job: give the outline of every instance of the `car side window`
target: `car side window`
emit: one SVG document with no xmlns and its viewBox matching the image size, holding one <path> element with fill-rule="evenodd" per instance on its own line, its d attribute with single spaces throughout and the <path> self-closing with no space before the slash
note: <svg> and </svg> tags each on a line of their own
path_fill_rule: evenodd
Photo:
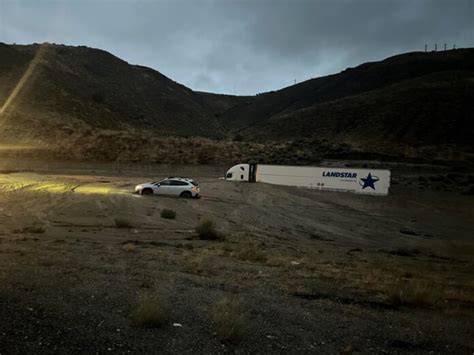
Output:
<svg viewBox="0 0 474 355">
<path fill-rule="evenodd" d="M 160 184 L 162 186 L 168 186 L 170 185 L 170 181 L 168 180 L 163 180 L 165 181 L 161 181 Z"/>
<path fill-rule="evenodd" d="M 226 177 L 227 178 L 232 178 L 233 173 L 232 175 L 232 173 L 228 173 Z"/>
<path fill-rule="evenodd" d="M 187 186 L 188 184 L 186 182 L 182 181 L 172 180 L 171 183 L 172 186 Z"/>
</svg>

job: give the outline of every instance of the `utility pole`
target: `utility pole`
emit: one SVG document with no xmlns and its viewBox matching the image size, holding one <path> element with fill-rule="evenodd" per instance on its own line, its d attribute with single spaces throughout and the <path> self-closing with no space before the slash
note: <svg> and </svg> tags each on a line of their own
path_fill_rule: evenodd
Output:
<svg viewBox="0 0 474 355">
<path fill-rule="evenodd" d="M 426 43 L 425 46 L 425 50 L 423 51 L 427 52 L 427 47 L 428 47 Z"/>
<path fill-rule="evenodd" d="M 444 50 L 445 52 L 447 48 L 447 44 L 445 42 L 444 46 Z"/>
<path fill-rule="evenodd" d="M 435 43 L 434 51 L 436 52 L 437 50 L 437 44 Z"/>
</svg>

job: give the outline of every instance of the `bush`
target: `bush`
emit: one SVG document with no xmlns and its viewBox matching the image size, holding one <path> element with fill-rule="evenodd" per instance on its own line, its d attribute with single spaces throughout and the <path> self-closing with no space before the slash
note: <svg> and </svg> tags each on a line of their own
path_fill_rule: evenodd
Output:
<svg viewBox="0 0 474 355">
<path fill-rule="evenodd" d="M 28 233 L 37 234 L 41 234 L 46 232 L 45 228 L 40 226 L 32 226 L 30 227 L 25 227 L 21 229 L 14 230 L 14 233 Z"/>
<path fill-rule="evenodd" d="M 103 101 L 105 101 L 103 96 L 99 93 L 96 93 L 92 94 L 92 100 L 96 103 L 101 104 L 105 102 Z"/>
<path fill-rule="evenodd" d="M 214 221 L 210 220 L 203 220 L 196 226 L 195 230 L 199 239 L 204 240 L 223 240 L 225 239 L 223 235 L 219 232 L 216 229 L 216 225 Z"/>
<path fill-rule="evenodd" d="M 233 137 L 233 141 L 237 142 L 241 142 L 243 139 L 244 138 L 243 135 L 239 134 L 237 134 Z"/>
<path fill-rule="evenodd" d="M 197 151 L 197 161 L 198 163 L 203 165 L 208 164 L 214 159 L 215 155 L 215 150 L 214 148 L 210 146 L 206 146 Z"/>
<path fill-rule="evenodd" d="M 470 196 L 474 195 L 474 185 L 471 185 L 470 187 L 466 189 L 463 193 L 465 195 L 470 195 Z"/>
<path fill-rule="evenodd" d="M 392 255 L 408 257 L 413 257 L 422 253 L 417 249 L 403 248 L 404 247 L 400 248 L 399 248 L 392 250 L 389 251 L 388 254 Z"/>
<path fill-rule="evenodd" d="M 236 256 L 238 259 L 246 261 L 255 262 L 264 262 L 268 259 L 261 246 L 256 243 L 247 242 L 237 248 L 232 254 Z"/>
<path fill-rule="evenodd" d="M 140 298 L 138 304 L 134 312 L 133 317 L 133 321 L 135 325 L 148 328 L 154 328 L 161 327 L 167 324 L 170 318 L 170 307 L 168 303 L 164 300 L 160 299 L 156 296 L 145 295 Z"/>
<path fill-rule="evenodd" d="M 132 223 L 129 221 L 123 218 L 115 218 L 114 223 L 115 221 L 115 226 L 118 228 L 132 228 L 134 227 Z"/>
<path fill-rule="evenodd" d="M 390 292 L 389 296 L 389 300 L 392 304 L 419 307 L 429 307 L 435 305 L 441 298 L 441 292 L 434 285 L 421 283 L 419 280 L 410 280 L 409 282 L 405 282 L 395 286 Z"/>
<path fill-rule="evenodd" d="M 136 250 L 136 246 L 134 244 L 128 243 L 126 245 L 125 243 L 122 247 L 123 250 L 129 252 L 134 252 Z"/>
<path fill-rule="evenodd" d="M 175 219 L 176 215 L 176 212 L 173 210 L 167 209 L 163 209 L 161 212 L 161 217 L 165 219 Z"/>
<path fill-rule="evenodd" d="M 224 342 L 239 343 L 242 339 L 244 335 L 244 322 L 243 313 L 240 305 L 237 301 L 224 298 L 216 304 L 214 312 L 213 320 L 216 333 L 219 339 Z"/>
</svg>

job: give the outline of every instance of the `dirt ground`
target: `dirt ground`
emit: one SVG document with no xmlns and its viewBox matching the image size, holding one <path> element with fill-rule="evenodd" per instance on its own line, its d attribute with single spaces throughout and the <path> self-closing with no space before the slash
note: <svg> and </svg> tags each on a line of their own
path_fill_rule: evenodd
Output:
<svg viewBox="0 0 474 355">
<path fill-rule="evenodd" d="M 447 175 L 443 167 L 393 167 L 393 185 L 387 197 L 328 192 L 270 185 L 226 182 L 216 178 L 224 175 L 225 167 L 50 163 L 8 161 L 0 165 L 0 353 L 73 353 L 80 352 L 157 353 L 261 352 L 266 353 L 474 353 L 474 199 L 448 182 L 464 178 Z M 136 184 L 157 179 L 169 175 L 193 176 L 200 182 L 202 198 L 198 199 L 138 196 L 131 193 Z M 137 321 L 137 310 L 147 297 L 156 300 L 154 307 L 164 307 L 163 323 L 155 326 Z M 194 229 L 199 222 L 211 218 L 226 240 L 220 241 L 197 239 Z M 160 218 L 164 208 L 176 211 L 176 219 Z"/>
</svg>

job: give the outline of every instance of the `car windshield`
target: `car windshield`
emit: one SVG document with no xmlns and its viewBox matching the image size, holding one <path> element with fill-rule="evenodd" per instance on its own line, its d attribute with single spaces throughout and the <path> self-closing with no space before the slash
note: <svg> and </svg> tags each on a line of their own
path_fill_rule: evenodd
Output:
<svg viewBox="0 0 474 355">
<path fill-rule="evenodd" d="M 189 181 L 192 185 L 197 186 L 198 186 L 198 183 L 195 181 L 191 180 Z"/>
</svg>

